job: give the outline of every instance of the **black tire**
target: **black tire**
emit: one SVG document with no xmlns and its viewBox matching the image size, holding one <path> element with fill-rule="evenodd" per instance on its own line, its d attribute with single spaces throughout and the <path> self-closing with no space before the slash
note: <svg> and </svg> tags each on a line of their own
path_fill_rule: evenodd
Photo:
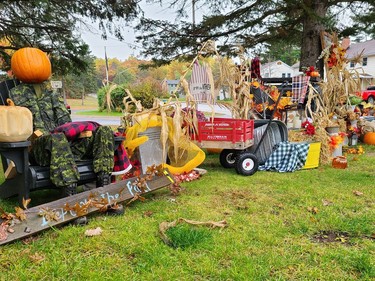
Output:
<svg viewBox="0 0 375 281">
<path fill-rule="evenodd" d="M 367 102 L 373 105 L 374 105 L 375 101 L 374 97 L 371 96 L 369 97 Z"/>
<path fill-rule="evenodd" d="M 223 149 L 220 154 L 219 158 L 220 160 L 220 164 L 225 168 L 232 168 L 235 166 L 236 158 L 238 154 L 236 150 L 227 149 Z"/>
<path fill-rule="evenodd" d="M 242 152 L 236 159 L 235 168 L 237 173 L 245 176 L 249 176 L 254 174 L 258 169 L 259 164 L 258 161 L 257 157 L 253 154 L 248 152 Z"/>
</svg>

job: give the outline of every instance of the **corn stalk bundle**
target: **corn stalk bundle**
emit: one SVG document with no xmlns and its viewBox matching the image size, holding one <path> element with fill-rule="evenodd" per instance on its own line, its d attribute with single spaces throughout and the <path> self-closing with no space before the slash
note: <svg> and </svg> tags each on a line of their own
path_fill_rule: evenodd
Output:
<svg viewBox="0 0 375 281">
<path fill-rule="evenodd" d="M 333 36 L 333 45 L 322 52 L 322 57 L 324 57 L 326 74 L 325 80 L 319 83 L 320 93 L 309 83 L 309 91 L 307 103 L 305 108 L 307 116 L 311 117 L 315 126 L 316 131 L 313 140 L 321 142 L 321 155 L 320 162 L 327 165 L 331 160 L 330 137 L 326 130 L 327 127 L 335 126 L 339 126 L 341 131 L 346 131 L 346 121 L 345 119 L 348 115 L 350 102 L 349 97 L 360 90 L 360 82 L 358 70 L 350 70 L 346 69 L 347 61 L 345 57 L 345 52 L 338 43 L 337 36 Z M 314 109 L 311 107 L 314 103 Z"/>
</svg>

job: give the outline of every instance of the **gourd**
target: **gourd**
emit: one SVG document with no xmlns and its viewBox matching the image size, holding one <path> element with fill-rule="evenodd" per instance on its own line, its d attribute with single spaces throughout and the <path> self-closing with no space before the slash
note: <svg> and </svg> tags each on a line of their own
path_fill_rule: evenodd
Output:
<svg viewBox="0 0 375 281">
<path fill-rule="evenodd" d="M 0 131 L 0 142 L 15 142 L 28 140 L 27 139 L 33 132 L 32 112 L 26 107 L 16 106 L 11 102 L 7 103 L 14 106 L 0 106 L 0 124 L 1 122 Z"/>
<path fill-rule="evenodd" d="M 310 74 L 311 77 L 320 77 L 320 75 L 318 71 L 312 71 Z"/>
<path fill-rule="evenodd" d="M 363 140 L 363 141 L 365 144 L 374 145 L 375 145 L 375 132 L 368 132 L 364 135 Z"/>
<path fill-rule="evenodd" d="M 28 83 L 41 83 L 48 79 L 51 75 L 51 64 L 47 54 L 39 49 L 30 47 L 26 47 L 18 50 L 14 53 L 11 59 L 11 68 L 16 78 L 23 82 Z"/>
</svg>

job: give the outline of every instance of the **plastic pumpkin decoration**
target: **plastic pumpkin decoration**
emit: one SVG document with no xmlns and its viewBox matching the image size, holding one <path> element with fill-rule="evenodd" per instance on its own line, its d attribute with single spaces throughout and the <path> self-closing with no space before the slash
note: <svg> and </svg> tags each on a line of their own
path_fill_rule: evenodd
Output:
<svg viewBox="0 0 375 281">
<path fill-rule="evenodd" d="M 310 74 L 311 77 L 320 77 L 320 75 L 318 71 L 312 71 Z"/>
<path fill-rule="evenodd" d="M 364 136 L 363 141 L 365 144 L 374 145 L 375 145 L 375 132 L 367 132 Z"/>
<path fill-rule="evenodd" d="M 51 64 L 47 54 L 39 49 L 30 47 L 26 47 L 18 50 L 14 53 L 11 59 L 11 67 L 12 71 L 16 78 L 23 82 L 28 83 L 41 83 L 48 79 L 51 75 Z"/>
</svg>

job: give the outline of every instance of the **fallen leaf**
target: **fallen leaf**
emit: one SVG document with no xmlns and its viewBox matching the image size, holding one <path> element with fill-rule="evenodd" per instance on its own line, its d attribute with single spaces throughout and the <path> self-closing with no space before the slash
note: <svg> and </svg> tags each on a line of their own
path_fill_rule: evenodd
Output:
<svg viewBox="0 0 375 281">
<path fill-rule="evenodd" d="M 362 196 L 364 193 L 357 190 L 353 190 L 353 194 L 357 196 Z"/>
<path fill-rule="evenodd" d="M 44 256 L 36 252 L 35 254 L 29 256 L 29 257 L 31 260 L 33 262 L 37 264 L 41 263 L 45 258 Z"/>
<path fill-rule="evenodd" d="M 133 202 L 137 200 L 141 200 L 139 201 L 143 202 L 147 199 L 146 198 L 141 196 L 140 193 L 136 193 L 132 199 L 126 204 L 127 206 L 131 204 Z"/>
<path fill-rule="evenodd" d="M 150 217 L 154 214 L 153 213 L 152 211 L 146 211 L 145 213 L 144 211 L 144 216 L 149 217 Z"/>
<path fill-rule="evenodd" d="M 341 237 L 336 237 L 336 240 L 341 242 L 344 243 L 348 240 L 344 237 L 340 236 Z"/>
<path fill-rule="evenodd" d="M 17 206 L 16 208 L 15 206 L 16 214 L 15 212 L 16 217 L 20 219 L 22 221 L 26 220 L 26 215 L 24 209 L 21 208 Z"/>
<path fill-rule="evenodd" d="M 7 240 L 8 234 L 7 235 L 7 230 L 8 226 L 4 224 L 1 224 L 0 227 L 0 241 L 4 241 Z"/>
<path fill-rule="evenodd" d="M 329 200 L 325 199 L 322 200 L 323 206 L 328 206 L 333 205 L 333 202 Z"/>
<path fill-rule="evenodd" d="M 316 207 L 307 207 L 307 210 L 312 213 L 315 214 L 319 213 L 318 212 L 318 208 Z"/>
<path fill-rule="evenodd" d="M 89 229 L 85 231 L 85 236 L 89 236 L 89 237 L 101 235 L 102 231 L 103 230 L 99 227 L 98 227 L 94 229 Z"/>
<path fill-rule="evenodd" d="M 26 245 L 28 245 L 34 242 L 35 241 L 36 241 L 40 238 L 37 236 L 31 236 L 29 237 L 28 237 L 22 240 L 22 243 Z"/>
<path fill-rule="evenodd" d="M 284 205 L 281 203 L 277 204 L 276 203 L 276 207 L 278 207 L 280 209 L 284 209 Z"/>
<path fill-rule="evenodd" d="M 310 221 L 315 223 L 316 222 L 318 221 L 313 217 L 311 215 L 310 220 Z"/>
<path fill-rule="evenodd" d="M 22 201 L 23 209 L 27 209 L 27 207 L 31 200 L 30 198 L 25 200 L 25 198 L 23 198 Z"/>
</svg>

